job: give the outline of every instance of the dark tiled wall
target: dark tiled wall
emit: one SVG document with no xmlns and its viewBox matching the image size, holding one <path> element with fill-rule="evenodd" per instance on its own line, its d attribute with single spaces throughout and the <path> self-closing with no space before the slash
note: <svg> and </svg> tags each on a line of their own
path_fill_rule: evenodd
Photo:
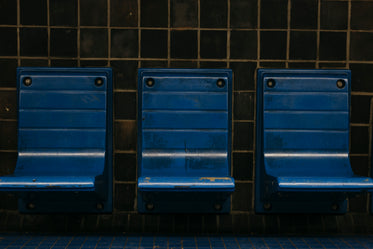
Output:
<svg viewBox="0 0 373 249">
<path fill-rule="evenodd" d="M 370 175 L 371 137 L 373 82 L 373 0 L 170 0 L 0 0 L 0 174 L 10 174 L 14 168 L 16 160 L 17 142 L 16 66 L 88 67 L 93 66 L 113 67 L 114 73 L 114 140 L 115 144 L 114 185 L 114 211 L 112 215 L 20 215 L 17 211 L 16 198 L 5 194 L 0 194 L 0 226 L 1 230 L 46 231 L 111 231 L 156 232 L 293 233 L 316 233 L 325 232 L 360 233 L 373 231 L 367 194 L 362 194 L 350 201 L 348 214 L 343 216 L 309 215 L 255 215 L 253 211 L 254 143 L 255 109 L 255 76 L 257 68 L 350 68 L 352 72 L 351 159 L 355 172 L 366 176 Z M 137 71 L 138 67 L 215 68 L 231 68 L 234 73 L 234 117 L 232 174 L 236 180 L 236 191 L 233 195 L 231 215 L 141 215 L 136 212 L 136 119 Z"/>
</svg>

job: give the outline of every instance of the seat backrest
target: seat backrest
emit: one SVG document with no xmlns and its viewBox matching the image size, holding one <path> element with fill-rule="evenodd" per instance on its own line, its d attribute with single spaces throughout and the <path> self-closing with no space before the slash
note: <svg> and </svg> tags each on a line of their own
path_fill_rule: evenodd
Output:
<svg viewBox="0 0 373 249">
<path fill-rule="evenodd" d="M 261 122 L 262 130 L 258 137 L 262 142 L 261 148 L 266 162 L 266 169 L 274 175 L 295 175 L 300 172 L 311 174 L 334 174 L 332 168 L 350 171 L 348 160 L 349 144 L 349 120 L 350 98 L 350 72 L 346 70 L 278 70 L 264 69 L 258 71 L 258 110 L 257 117 Z"/>
<path fill-rule="evenodd" d="M 138 101 L 139 105 L 138 120 L 138 154 L 139 176 L 226 176 L 230 174 L 231 122 L 231 70 L 179 69 L 139 69 L 139 93 Z"/>
<path fill-rule="evenodd" d="M 104 162 L 106 147 L 109 139 L 106 134 L 108 126 L 112 117 L 108 117 L 108 98 L 111 99 L 111 73 L 111 69 L 105 68 L 18 68 L 18 141 L 19 161 L 28 163 L 23 163 L 22 170 L 31 170 L 49 171 L 62 174 L 68 172 L 83 173 L 98 173 L 103 171 L 104 163 L 97 163 L 98 160 Z"/>
</svg>

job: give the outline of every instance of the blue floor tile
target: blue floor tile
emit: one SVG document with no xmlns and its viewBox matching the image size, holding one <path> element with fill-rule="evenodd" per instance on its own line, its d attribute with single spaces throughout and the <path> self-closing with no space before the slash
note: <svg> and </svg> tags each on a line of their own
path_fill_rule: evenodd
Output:
<svg viewBox="0 0 373 249">
<path fill-rule="evenodd" d="M 182 237 L 172 236 L 168 237 L 164 236 L 46 236 L 28 235 L 0 234 L 0 248 L 13 249 L 156 249 L 238 249 L 317 249 L 321 248 L 326 249 L 360 249 L 373 248 L 373 236 L 337 237 L 272 237 L 222 236 L 188 236 Z"/>
</svg>

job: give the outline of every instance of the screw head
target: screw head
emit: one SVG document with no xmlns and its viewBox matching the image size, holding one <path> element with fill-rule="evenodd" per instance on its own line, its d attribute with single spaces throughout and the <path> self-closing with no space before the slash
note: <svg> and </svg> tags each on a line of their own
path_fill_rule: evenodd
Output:
<svg viewBox="0 0 373 249">
<path fill-rule="evenodd" d="M 26 77 L 25 79 L 24 77 L 23 84 L 26 86 L 30 86 L 32 83 L 32 79 L 30 77 Z"/>
<path fill-rule="evenodd" d="M 263 208 L 267 211 L 270 211 L 272 208 L 272 204 L 268 202 L 267 202 L 263 204 Z"/>
<path fill-rule="evenodd" d="M 268 79 L 267 82 L 267 87 L 271 88 L 275 87 L 276 83 L 274 79 Z"/>
<path fill-rule="evenodd" d="M 223 88 L 225 85 L 225 81 L 222 79 L 218 79 L 216 83 L 216 84 L 219 88 Z"/>
<path fill-rule="evenodd" d="M 29 202 L 26 206 L 26 208 L 30 210 L 35 209 L 36 205 L 35 207 L 35 204 L 30 202 L 30 204 Z"/>
<path fill-rule="evenodd" d="M 341 79 L 337 81 L 336 84 L 339 89 L 343 89 L 344 88 L 346 84 L 344 80 Z"/>
<path fill-rule="evenodd" d="M 99 210 L 103 210 L 104 206 L 103 203 L 97 203 L 96 205 L 96 209 Z"/>
<path fill-rule="evenodd" d="M 101 78 L 96 78 L 95 81 L 95 85 L 98 86 L 102 86 L 104 82 L 105 81 Z"/>
<path fill-rule="evenodd" d="M 153 87 L 155 83 L 154 79 L 150 78 L 149 77 L 146 81 L 146 85 L 149 87 Z"/>
<path fill-rule="evenodd" d="M 146 208 L 148 211 L 152 211 L 154 208 L 154 204 L 152 203 L 147 203 L 146 206 Z"/>
<path fill-rule="evenodd" d="M 221 204 L 217 203 L 214 205 L 214 209 L 217 211 L 221 211 L 223 207 L 222 206 Z"/>
<path fill-rule="evenodd" d="M 331 209 L 334 211 L 338 211 L 339 209 L 339 204 L 335 203 L 334 202 L 331 206 Z"/>
</svg>

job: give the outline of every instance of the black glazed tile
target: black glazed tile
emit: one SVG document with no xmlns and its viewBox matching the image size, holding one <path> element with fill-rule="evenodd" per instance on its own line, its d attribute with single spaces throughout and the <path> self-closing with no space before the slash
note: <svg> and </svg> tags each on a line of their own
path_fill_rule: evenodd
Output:
<svg viewBox="0 0 373 249">
<path fill-rule="evenodd" d="M 77 30 L 75 29 L 51 29 L 50 46 L 50 52 L 51 56 L 60 57 L 77 57 Z"/>
<path fill-rule="evenodd" d="M 236 180 L 252 180 L 253 176 L 253 153 L 252 153 L 233 152 L 233 178 Z"/>
<path fill-rule="evenodd" d="M 230 214 L 221 214 L 219 217 L 219 224 L 220 226 L 218 227 L 219 231 L 219 233 L 226 234 L 232 233 L 233 225 L 232 219 L 232 215 Z"/>
<path fill-rule="evenodd" d="M 138 24 L 138 4 L 137 6 L 138 1 L 136 0 L 125 0 L 127 1 L 119 0 L 110 0 L 110 9 L 111 7 L 110 13 L 111 23 L 110 21 L 111 26 L 122 27 L 136 27 Z"/>
<path fill-rule="evenodd" d="M 144 217 L 142 214 L 138 214 L 134 213 L 136 214 L 130 214 L 129 217 L 129 231 L 137 233 L 143 233 L 144 221 Z"/>
<path fill-rule="evenodd" d="M 18 64 L 17 59 L 0 59 L 0 87 L 16 87 L 16 71 Z"/>
<path fill-rule="evenodd" d="M 136 61 L 111 61 L 111 66 L 113 70 L 114 89 L 131 89 L 133 90 L 137 89 L 137 74 L 138 62 Z"/>
<path fill-rule="evenodd" d="M 351 75 L 352 79 L 351 86 L 352 91 L 365 92 L 373 92 L 373 84 L 370 84 L 372 76 L 373 68 L 373 64 L 350 64 L 350 68 L 353 73 Z"/>
<path fill-rule="evenodd" d="M 24 67 L 47 67 L 48 65 L 48 60 L 44 59 L 22 59 L 21 62 L 21 66 Z"/>
<path fill-rule="evenodd" d="M 165 30 L 142 30 L 141 33 L 141 57 L 144 58 L 167 58 L 167 31 Z"/>
<path fill-rule="evenodd" d="M 257 57 L 257 32 L 255 31 L 233 31 L 231 32 L 230 43 L 230 57 L 234 59 L 256 59 Z"/>
<path fill-rule="evenodd" d="M 11 91 L 0 91 L 0 118 L 3 119 L 16 119 L 17 117 L 17 95 L 15 90 Z M 1 171 L 1 166 L 0 169 Z"/>
<path fill-rule="evenodd" d="M 264 62 L 260 62 L 260 67 L 263 68 L 284 68 L 286 67 L 286 63 L 284 62 L 270 61 L 266 61 Z"/>
<path fill-rule="evenodd" d="M 227 64 L 226 62 L 216 61 L 201 61 L 200 64 L 200 68 L 227 68 Z"/>
<path fill-rule="evenodd" d="M 322 69 L 346 69 L 346 63 L 319 63 L 319 68 Z"/>
<path fill-rule="evenodd" d="M 234 95 L 234 112 L 233 117 L 234 115 L 234 120 L 253 120 L 254 118 L 254 105 L 255 97 L 254 93 L 248 92 L 235 92 Z"/>
<path fill-rule="evenodd" d="M 108 61 L 106 60 L 81 60 L 80 64 L 82 68 L 83 67 L 106 67 L 108 65 Z"/>
<path fill-rule="evenodd" d="M 350 145 L 351 143 L 350 153 L 355 154 L 362 154 L 369 153 L 369 127 L 363 127 L 357 126 L 359 127 L 352 126 L 350 129 L 350 138 L 351 140 Z"/>
<path fill-rule="evenodd" d="M 156 60 L 152 61 L 154 60 L 150 61 L 142 61 L 141 63 L 141 67 L 146 68 L 167 68 L 167 63 L 168 65 L 167 61 Z"/>
<path fill-rule="evenodd" d="M 83 57 L 101 57 L 106 58 L 108 54 L 108 33 L 106 29 L 81 29 L 80 38 L 80 56 Z"/>
<path fill-rule="evenodd" d="M 111 57 L 122 58 L 129 58 L 138 57 L 138 31 L 133 29 L 129 30 L 121 29 L 112 29 L 111 32 Z"/>
<path fill-rule="evenodd" d="M 58 0 L 50 0 L 50 24 L 53 26 L 71 26 L 75 27 L 77 24 L 77 0 L 66 0 L 62 1 Z"/>
<path fill-rule="evenodd" d="M 234 122 L 233 146 L 233 150 L 252 150 L 253 148 L 253 139 L 254 127 L 252 122 Z"/>
<path fill-rule="evenodd" d="M 135 120 L 136 118 L 136 92 L 118 92 L 114 94 L 114 110 L 115 108 L 114 115 L 115 119 L 130 119 Z"/>
<path fill-rule="evenodd" d="M 237 214 L 233 214 L 232 217 L 232 221 L 233 225 L 232 232 L 236 234 L 248 234 L 249 225 L 248 227 L 247 224 L 249 224 L 249 215 L 246 213 L 239 213 Z"/>
<path fill-rule="evenodd" d="M 322 29 L 331 29 L 336 30 L 347 29 L 347 25 L 348 19 L 347 17 L 348 13 L 348 2 L 338 1 L 323 1 L 325 2 L 321 2 L 320 27 Z"/>
<path fill-rule="evenodd" d="M 115 156 L 115 161 L 114 165 L 115 167 L 115 171 L 114 176 L 115 174 L 115 180 L 120 181 L 136 181 L 136 154 L 134 153 L 116 153 Z"/>
<path fill-rule="evenodd" d="M 351 198 L 349 198 L 349 211 L 352 212 L 357 212 L 361 213 L 366 212 L 367 208 L 367 195 L 363 193 Z"/>
<path fill-rule="evenodd" d="M 319 56 L 320 60 L 345 60 L 346 58 L 346 33 L 344 32 L 320 32 L 320 43 Z"/>
<path fill-rule="evenodd" d="M 226 58 L 227 40 L 227 33 L 224 31 L 201 31 L 200 36 L 201 34 L 200 47 L 201 51 L 200 52 L 201 58 Z"/>
<path fill-rule="evenodd" d="M 171 18 L 171 27 L 197 27 L 198 23 L 198 1 L 196 0 L 171 0 L 171 14 L 170 12 Z"/>
<path fill-rule="evenodd" d="M 46 28 L 21 28 L 20 33 L 20 52 L 21 56 L 48 56 L 48 32 Z"/>
<path fill-rule="evenodd" d="M 351 98 L 351 118 L 350 122 L 353 123 L 364 123 L 369 124 L 370 114 L 370 110 L 371 96 L 359 95 L 352 95 Z"/>
<path fill-rule="evenodd" d="M 186 233 L 188 230 L 188 218 L 190 218 L 186 215 L 180 214 L 175 214 L 174 217 L 174 232 L 177 233 Z M 176 242 L 172 242 L 168 245 L 172 248 L 176 247 L 176 245 L 178 246 L 182 244 L 180 243 Z"/>
<path fill-rule="evenodd" d="M 114 205 L 116 210 L 121 211 L 134 211 L 134 202 L 136 194 L 136 192 L 135 194 L 136 188 L 135 184 L 116 184 L 115 186 L 114 201 Z"/>
<path fill-rule="evenodd" d="M 263 59 L 285 59 L 286 57 L 287 35 L 287 33 L 282 31 L 262 31 L 260 34 L 261 45 L 260 48 L 260 58 Z"/>
<path fill-rule="evenodd" d="M 0 24 L 3 25 L 7 24 L 8 25 L 16 25 L 17 23 L 17 1 L 7 0 L 0 0 Z"/>
<path fill-rule="evenodd" d="M 197 31 L 193 30 L 184 30 L 180 31 L 171 31 L 171 58 L 183 58 L 190 59 L 197 58 L 198 54 L 198 48 Z"/>
<path fill-rule="evenodd" d="M 318 0 L 303 0 L 299 1 L 291 1 L 291 28 L 294 29 L 316 29 L 317 27 L 318 4 Z"/>
<path fill-rule="evenodd" d="M 197 68 L 197 62 L 195 61 L 171 61 L 171 68 Z"/>
<path fill-rule="evenodd" d="M 227 0 L 216 0 L 214 1 L 200 1 L 200 24 L 202 28 L 222 28 L 227 27 L 227 14 L 228 16 L 227 9 L 228 9 Z"/>
<path fill-rule="evenodd" d="M 204 232 L 208 233 L 209 234 L 216 234 L 218 229 L 217 218 L 219 216 L 212 214 L 207 214 L 203 216 L 204 220 Z"/>
<path fill-rule="evenodd" d="M 0 43 L 0 56 L 16 56 L 17 54 L 17 28 L 7 28 L 1 27 L 0 30 L 0 38 L 1 36 Z"/>
<path fill-rule="evenodd" d="M 230 7 L 231 15 L 230 24 L 232 28 L 256 28 L 257 26 L 257 18 L 258 6 L 257 1 L 235 0 L 230 0 Z"/>
<path fill-rule="evenodd" d="M 114 139 L 115 149 L 117 150 L 121 150 L 136 151 L 137 139 L 136 132 L 137 130 L 136 121 L 122 121 L 118 122 L 115 122 L 114 127 Z"/>
<path fill-rule="evenodd" d="M 290 51 L 289 55 L 290 59 L 302 59 L 300 60 L 316 59 L 317 49 L 317 34 L 318 33 L 314 32 L 292 31 L 290 34 Z"/>
<path fill-rule="evenodd" d="M 191 215 L 190 214 L 189 219 L 190 231 L 197 234 L 203 232 L 203 226 L 202 228 L 203 221 L 203 217 L 204 216 L 195 214 Z"/>
<path fill-rule="evenodd" d="M 69 59 L 57 59 L 53 60 L 52 58 L 51 62 L 51 66 L 54 67 L 77 67 L 78 63 L 77 64 L 77 60 Z"/>
<path fill-rule="evenodd" d="M 15 121 L 0 121 L 0 149 L 3 150 L 16 150 L 17 148 L 17 122 Z"/>
<path fill-rule="evenodd" d="M 80 0 L 80 25 L 83 26 L 106 26 L 107 24 L 107 0 L 97 0 L 93 1 L 89 0 Z"/>
<path fill-rule="evenodd" d="M 141 26 L 144 27 L 167 27 L 168 25 L 168 1 L 166 0 L 141 0 Z"/>
<path fill-rule="evenodd" d="M 350 58 L 351 60 L 355 60 L 366 61 L 373 60 L 373 33 L 363 32 L 351 32 L 350 41 Z"/>
<path fill-rule="evenodd" d="M 289 68 L 294 69 L 316 69 L 316 63 L 312 62 L 289 62 L 288 64 Z"/>
<path fill-rule="evenodd" d="M 20 23 L 23 25 L 47 25 L 47 0 L 36 0 L 32 1 L 26 0 L 20 0 Z"/>
<path fill-rule="evenodd" d="M 161 214 L 159 217 L 159 232 L 162 233 L 172 233 L 174 230 L 174 216 L 165 214 Z"/>
<path fill-rule="evenodd" d="M 357 175 L 362 176 L 366 176 L 368 177 L 370 175 L 369 170 L 371 167 L 370 168 L 369 157 L 367 156 L 352 156 L 350 157 L 351 165 L 353 172 Z"/>
<path fill-rule="evenodd" d="M 287 19 L 288 5 L 288 1 L 286 0 L 267 0 L 261 2 L 260 17 L 260 28 L 265 29 L 282 29 L 287 28 Z"/>
<path fill-rule="evenodd" d="M 369 30 L 373 29 L 373 2 L 365 1 L 352 1 L 351 6 L 351 29 L 356 30 Z"/>
<path fill-rule="evenodd" d="M 158 232 L 159 216 L 157 215 L 150 214 L 148 215 L 143 215 L 144 221 L 144 233 L 154 233 Z"/>
<path fill-rule="evenodd" d="M 257 66 L 257 62 L 232 62 L 231 61 L 230 66 L 233 72 L 234 78 L 234 90 L 254 90 L 255 88 L 255 81 L 256 83 L 255 75 Z"/>
<path fill-rule="evenodd" d="M 235 186 L 235 190 L 233 194 L 232 195 L 232 210 L 237 211 L 250 211 L 252 208 L 252 184 L 250 183 L 236 183 Z"/>
</svg>

